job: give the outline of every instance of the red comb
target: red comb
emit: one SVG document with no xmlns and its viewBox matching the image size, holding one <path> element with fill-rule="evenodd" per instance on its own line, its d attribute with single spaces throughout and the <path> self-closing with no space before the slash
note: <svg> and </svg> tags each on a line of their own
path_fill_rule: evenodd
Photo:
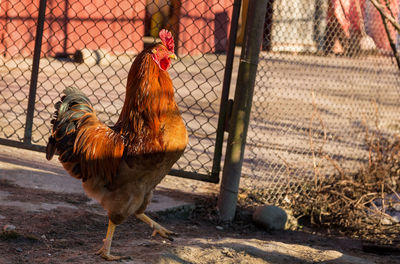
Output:
<svg viewBox="0 0 400 264">
<path fill-rule="evenodd" d="M 163 29 L 159 32 L 159 36 L 161 40 L 163 45 L 167 47 L 167 48 L 170 52 L 174 52 L 174 42 L 172 34 L 168 30 L 164 29 Z"/>
</svg>

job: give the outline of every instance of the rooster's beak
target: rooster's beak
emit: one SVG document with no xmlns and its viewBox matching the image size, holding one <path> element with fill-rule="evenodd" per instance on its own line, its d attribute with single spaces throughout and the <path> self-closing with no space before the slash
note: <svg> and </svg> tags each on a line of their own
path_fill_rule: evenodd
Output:
<svg viewBox="0 0 400 264">
<path fill-rule="evenodd" d="M 173 59 L 177 59 L 177 58 L 176 54 L 173 53 L 169 55 L 169 58 Z"/>
</svg>

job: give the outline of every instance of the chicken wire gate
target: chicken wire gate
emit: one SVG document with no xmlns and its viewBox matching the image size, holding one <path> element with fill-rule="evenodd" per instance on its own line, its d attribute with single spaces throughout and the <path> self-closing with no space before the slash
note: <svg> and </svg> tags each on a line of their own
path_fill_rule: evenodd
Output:
<svg viewBox="0 0 400 264">
<path fill-rule="evenodd" d="M 62 1 L 47 0 L 27 1 L 1 0 L 0 5 L 0 99 L 0 144 L 40 151 L 44 151 L 46 142 L 50 131 L 50 120 L 54 109 L 53 105 L 58 100 L 64 88 L 70 86 L 78 87 L 89 96 L 100 119 L 110 126 L 116 121 L 124 100 L 126 78 L 134 56 L 147 45 L 155 42 L 160 28 L 167 28 L 173 33 L 176 44 L 176 50 L 179 60 L 174 63 L 169 71 L 176 90 L 176 98 L 189 132 L 189 144 L 184 154 L 171 171 L 171 175 L 218 183 L 222 150 L 224 115 L 220 117 L 218 122 L 218 110 L 223 113 L 228 99 L 240 5 L 240 1 L 207 1 L 189 0 L 183 1 L 169 0 L 140 1 L 118 0 L 103 2 L 66 0 Z M 229 38 L 230 32 L 234 32 L 234 38 Z"/>
<path fill-rule="evenodd" d="M 368 164 L 369 150 L 366 140 L 367 132 L 371 138 L 375 134 L 394 140 L 400 132 L 400 75 L 380 16 L 369 0 L 362 1 L 356 0 L 327 1 L 319 0 L 297 0 L 291 1 L 275 0 L 268 2 L 262 49 L 260 54 L 252 105 L 251 115 L 241 181 L 241 192 L 248 195 L 248 199 L 261 203 L 275 204 L 290 207 L 294 199 L 307 196 L 307 191 L 315 182 L 316 172 L 325 177 L 339 173 L 337 166 L 347 173 L 355 173 Z M 389 26 L 389 33 L 399 49 L 400 39 L 393 27 Z M 389 1 L 394 17 L 399 15 L 399 1 Z"/>
</svg>

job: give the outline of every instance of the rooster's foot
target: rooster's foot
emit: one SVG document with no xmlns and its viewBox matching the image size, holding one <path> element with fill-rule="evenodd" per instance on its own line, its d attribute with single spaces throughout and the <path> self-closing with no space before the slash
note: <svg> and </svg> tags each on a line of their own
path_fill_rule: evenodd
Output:
<svg viewBox="0 0 400 264">
<path fill-rule="evenodd" d="M 108 261 L 115 261 L 125 259 L 130 259 L 130 257 L 128 256 L 116 256 L 112 255 L 109 253 L 107 251 L 103 246 L 101 249 L 96 252 L 97 253 L 95 254 L 100 256 L 104 259 Z"/>
<path fill-rule="evenodd" d="M 173 241 L 173 240 L 172 236 L 176 236 L 177 234 L 167 229 L 155 222 L 153 227 L 153 231 L 152 236 L 156 236 L 154 235 L 158 234 L 162 237 L 167 239 L 171 241 Z"/>
<path fill-rule="evenodd" d="M 154 236 L 157 234 L 158 234 L 162 237 L 171 240 L 169 241 L 173 241 L 173 238 L 170 236 L 174 235 L 176 236 L 177 234 L 165 228 L 153 220 L 143 213 L 139 214 L 136 214 L 136 217 L 149 225 L 153 230 L 152 236 Z"/>
</svg>

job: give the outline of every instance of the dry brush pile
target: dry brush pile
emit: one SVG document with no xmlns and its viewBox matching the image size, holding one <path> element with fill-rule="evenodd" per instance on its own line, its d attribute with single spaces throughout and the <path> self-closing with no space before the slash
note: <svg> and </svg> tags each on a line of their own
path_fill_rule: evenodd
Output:
<svg viewBox="0 0 400 264">
<path fill-rule="evenodd" d="M 326 131 L 324 137 L 324 142 L 319 149 L 315 150 L 312 134 L 312 127 L 313 121 L 318 120 L 324 132 L 325 127 L 315 102 L 314 94 L 312 94 L 314 110 L 310 121 L 309 138 L 314 168 L 314 179 L 302 185 L 301 189 L 296 190 L 288 188 L 285 199 L 278 201 L 278 205 L 288 209 L 295 218 L 307 217 L 313 226 L 326 228 L 333 233 L 339 233 L 350 237 L 357 238 L 380 244 L 388 244 L 400 247 L 400 137 L 396 136 L 386 135 L 378 130 L 378 106 L 375 110 L 376 119 L 374 132 L 370 132 L 365 121 L 365 143 L 368 150 L 368 162 L 356 172 L 348 172 L 340 166 L 341 165 L 322 150 L 326 142 Z M 270 190 L 256 189 L 252 190 L 240 189 L 239 202 L 242 206 L 249 207 L 267 203 Z M 328 175 L 324 175 L 320 172 L 317 158 L 327 161 L 335 168 L 335 173 Z M 290 165 L 286 162 L 288 177 L 296 177 L 300 181 L 304 182 L 300 175 L 293 175 Z"/>
<path fill-rule="evenodd" d="M 309 136 L 314 165 L 315 178 L 313 184 L 308 184 L 303 187 L 302 195 L 290 196 L 291 208 L 295 214 L 309 215 L 312 224 L 336 230 L 351 237 L 358 238 L 381 244 L 391 244 L 400 246 L 400 137 L 384 134 L 379 130 L 378 107 L 375 103 L 375 130 L 371 134 L 364 118 L 365 141 L 368 151 L 368 163 L 356 172 L 347 172 L 335 161 L 323 152 L 321 147 L 317 154 L 330 162 L 336 170 L 335 174 L 327 176 L 320 173 L 316 162 L 312 136 L 312 123 L 314 119 L 318 119 L 324 131 L 325 127 L 315 102 L 314 94 L 312 93 L 314 110 L 310 121 Z M 324 133 L 324 143 L 326 140 L 326 133 Z"/>
<path fill-rule="evenodd" d="M 387 244 L 400 245 L 400 221 L 391 215 L 400 208 L 400 143 L 399 139 L 390 141 L 380 136 L 373 138 L 369 138 L 367 142 L 369 149 L 369 164 L 355 173 L 347 173 L 335 163 L 337 173 L 328 177 L 321 177 L 313 184 L 306 186 L 301 195 L 292 196 L 291 208 L 295 214 L 310 216 L 311 224 L 327 227 L 338 231 L 349 236 L 363 239 L 380 244 Z"/>
</svg>

